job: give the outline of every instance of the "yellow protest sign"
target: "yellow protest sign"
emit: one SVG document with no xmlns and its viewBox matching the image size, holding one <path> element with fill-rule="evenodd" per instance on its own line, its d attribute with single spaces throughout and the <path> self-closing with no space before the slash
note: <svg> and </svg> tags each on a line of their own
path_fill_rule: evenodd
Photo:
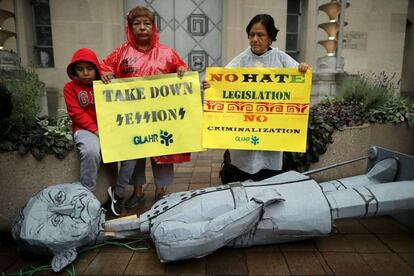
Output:
<svg viewBox="0 0 414 276">
<path fill-rule="evenodd" d="M 301 73 L 295 68 L 219 68 L 209 67 L 206 72 L 206 80 L 211 84 L 211 88 L 207 89 L 204 94 L 203 135 L 203 148 L 217 148 L 285 151 L 306 152 L 306 143 L 312 74 L 310 69 L 305 74 Z"/>
<path fill-rule="evenodd" d="M 179 79 L 176 74 L 161 75 L 137 78 L 114 79 L 110 84 L 104 84 L 100 81 L 94 81 L 94 96 L 96 108 L 103 162 L 110 162 L 178 153 L 200 151 L 202 150 L 201 140 L 202 108 L 198 72 L 186 72 L 183 78 Z"/>
</svg>

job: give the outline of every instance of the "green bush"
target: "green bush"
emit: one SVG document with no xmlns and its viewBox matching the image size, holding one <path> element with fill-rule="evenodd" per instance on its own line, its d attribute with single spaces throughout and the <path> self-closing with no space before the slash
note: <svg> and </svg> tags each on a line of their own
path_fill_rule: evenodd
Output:
<svg viewBox="0 0 414 276">
<path fill-rule="evenodd" d="M 345 79 L 339 88 L 339 90 L 335 100 L 342 101 L 352 101 L 360 103 L 364 109 L 366 111 L 377 108 L 389 100 L 388 99 L 396 94 L 397 89 L 394 80 L 395 73 L 392 77 L 388 77 L 384 72 L 377 74 L 373 73 L 370 75 L 365 74 L 352 77 L 346 80 Z"/>
<path fill-rule="evenodd" d="M 39 102 L 40 94 L 43 88 L 43 83 L 39 81 L 38 77 L 32 69 L 24 69 L 17 72 L 15 76 L 11 77 L 4 74 L 0 75 L 0 82 L 2 82 L 12 94 L 13 110 L 11 117 L 0 122 L 0 128 L 1 136 L 7 135 L 7 133 L 11 131 L 16 132 L 23 132 L 35 123 L 37 114 L 38 114 L 40 109 Z"/>
<path fill-rule="evenodd" d="M 37 118 L 40 108 L 39 103 L 40 93 L 44 89 L 43 84 L 33 70 L 28 70 L 24 69 L 19 71 L 15 75 L 5 74 L 0 76 L 0 80 L 12 94 L 13 111 L 11 117 L 0 121 L 0 151 L 17 151 L 23 155 L 29 152 L 37 159 L 43 158 L 45 154 L 54 154 L 59 158 L 63 158 L 72 150 L 74 146 L 71 128 L 71 122 L 67 115 L 56 118 Z"/>
</svg>

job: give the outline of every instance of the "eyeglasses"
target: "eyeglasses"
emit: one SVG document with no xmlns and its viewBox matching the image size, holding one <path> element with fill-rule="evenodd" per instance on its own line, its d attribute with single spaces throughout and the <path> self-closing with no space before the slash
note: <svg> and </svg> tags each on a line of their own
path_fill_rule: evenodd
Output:
<svg viewBox="0 0 414 276">
<path fill-rule="evenodd" d="M 256 35 L 258 39 L 262 39 L 268 36 L 268 34 L 267 33 L 263 33 L 259 32 L 259 33 L 250 32 L 249 34 L 248 32 L 248 37 L 249 39 L 253 39 Z"/>
</svg>

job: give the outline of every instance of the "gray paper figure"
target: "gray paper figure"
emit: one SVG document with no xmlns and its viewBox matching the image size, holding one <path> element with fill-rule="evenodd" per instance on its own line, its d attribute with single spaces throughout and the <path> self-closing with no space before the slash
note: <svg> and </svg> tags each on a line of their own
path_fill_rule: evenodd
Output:
<svg viewBox="0 0 414 276">
<path fill-rule="evenodd" d="M 57 272 L 75 260 L 77 255 L 76 248 L 88 244 L 93 244 L 102 242 L 104 236 L 103 227 L 105 220 L 105 210 L 101 208 L 100 202 L 97 199 L 90 191 L 79 183 L 74 183 L 70 184 L 62 184 L 51 186 L 42 190 L 31 198 L 15 220 L 12 227 L 12 234 L 15 240 L 19 242 L 26 248 L 35 253 L 42 253 L 54 255 L 52 262 L 52 269 Z"/>
<path fill-rule="evenodd" d="M 320 183 L 318 183 L 307 175 L 292 171 L 258 182 L 238 182 L 220 186 L 170 194 L 157 202 L 150 210 L 139 216 L 133 216 L 107 221 L 105 225 L 105 239 L 134 237 L 143 233 L 149 233 L 155 244 L 160 261 L 165 262 L 205 256 L 224 246 L 241 247 L 264 244 L 289 242 L 327 235 L 331 232 L 335 219 L 387 215 L 398 215 L 398 219 L 412 223 L 414 216 L 414 157 L 374 147 L 369 152 L 368 172 L 362 175 Z M 63 198 L 58 187 L 79 187 L 79 185 L 57 185 L 44 190 L 29 201 L 13 228 L 14 237 L 33 247 L 44 247 L 55 255 L 53 262 L 60 264 L 53 267 L 59 270 L 76 258 L 76 248 L 87 243 L 102 241 L 103 212 L 97 207 L 88 215 L 89 225 L 75 231 L 76 235 L 61 224 L 55 225 L 59 219 L 50 220 L 56 214 L 66 217 L 70 220 L 78 219 L 76 199 L 86 199 L 84 191 L 70 192 L 70 208 L 57 208 L 54 198 Z M 39 233 L 46 221 L 57 237 L 52 239 Z"/>
<path fill-rule="evenodd" d="M 156 247 L 159 259 L 163 262 L 202 257 L 224 246 L 237 247 L 247 247 L 255 245 L 279 243 L 302 240 L 330 234 L 336 219 L 401 214 L 405 221 L 414 221 L 414 170 L 414 157 L 374 147 L 369 150 L 369 170 L 366 174 L 322 183 L 318 183 L 307 175 L 291 171 L 257 182 L 238 182 L 220 186 L 171 194 L 156 202 L 150 210 L 141 215 L 107 221 L 105 227 L 107 237 L 127 238 L 142 233 L 149 233 Z"/>
</svg>

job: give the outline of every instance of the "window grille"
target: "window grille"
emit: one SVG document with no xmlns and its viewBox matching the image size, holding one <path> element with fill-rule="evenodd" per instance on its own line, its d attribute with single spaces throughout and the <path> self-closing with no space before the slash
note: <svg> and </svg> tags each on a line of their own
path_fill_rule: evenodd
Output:
<svg viewBox="0 0 414 276">
<path fill-rule="evenodd" d="M 300 24 L 301 6 L 300 0 L 288 0 L 287 10 L 286 39 L 286 53 L 296 60 L 298 60 L 299 56 L 299 28 Z"/>
<path fill-rule="evenodd" d="M 34 26 L 34 33 L 35 39 L 34 44 L 34 48 L 35 66 L 43 68 L 47 68 L 54 67 L 53 43 L 52 38 L 51 20 L 50 13 L 49 0 L 33 0 L 31 2 L 33 10 Z"/>
</svg>

